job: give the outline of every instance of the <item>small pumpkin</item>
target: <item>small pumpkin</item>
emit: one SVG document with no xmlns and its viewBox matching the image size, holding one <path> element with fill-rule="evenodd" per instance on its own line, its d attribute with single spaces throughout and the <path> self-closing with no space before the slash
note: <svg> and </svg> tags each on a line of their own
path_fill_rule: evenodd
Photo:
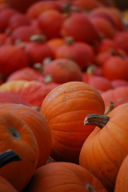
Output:
<svg viewBox="0 0 128 192">
<path fill-rule="evenodd" d="M 94 191 L 101 192 L 107 192 L 106 190 L 98 180 L 97 178 L 96 178 L 90 173 L 85 169 L 78 165 L 72 163 L 60 162 L 53 162 L 55 163 L 50 163 L 38 169 L 35 173 L 27 189 L 28 192 L 38 192 L 42 191 L 57 192 L 67 192 L 71 191 L 76 192 L 96 192 Z"/>
<path fill-rule="evenodd" d="M 75 42 L 72 37 L 68 37 L 66 38 L 65 39 L 65 44 L 59 47 L 56 52 L 56 58 L 63 58 L 70 59 L 77 63 L 81 69 L 87 67 L 89 65 L 94 62 L 94 52 L 91 46 L 86 43 L 82 42 Z"/>
<path fill-rule="evenodd" d="M 71 81 L 81 81 L 82 79 L 82 74 L 80 69 L 78 65 L 73 61 L 69 59 L 65 59 L 61 58 L 63 59 L 56 59 L 48 63 L 43 65 L 43 69 L 44 81 L 48 79 L 45 78 L 49 78 L 49 81 L 58 83 L 62 84 L 60 83 L 65 83 Z"/>
<path fill-rule="evenodd" d="M 107 189 L 111 191 L 113 190 L 117 174 L 119 170 L 121 164 L 124 158 L 127 156 L 128 152 L 128 147 L 127 149 L 128 141 L 128 131 L 127 127 L 128 121 L 128 103 L 119 106 L 115 108 L 106 116 L 91 114 L 86 117 L 84 121 L 85 125 L 93 125 L 97 126 L 94 130 L 88 137 L 85 141 L 83 145 L 81 150 L 79 159 L 80 165 L 86 168 L 100 180 Z"/>
<path fill-rule="evenodd" d="M 52 141 L 52 149 L 51 154 L 54 159 L 59 160 L 68 161 L 72 161 L 77 162 L 78 160 L 80 150 L 82 145 L 84 141 L 92 131 L 94 128 L 94 126 L 88 126 L 84 129 L 83 122 L 84 118 L 87 114 L 92 112 L 94 113 L 103 114 L 104 112 L 104 103 L 100 95 L 97 90 L 94 89 L 86 83 L 74 81 L 75 82 L 71 82 L 65 83 L 57 87 L 50 92 L 45 98 L 41 106 L 40 113 L 45 117 L 49 127 L 51 131 Z"/>
</svg>

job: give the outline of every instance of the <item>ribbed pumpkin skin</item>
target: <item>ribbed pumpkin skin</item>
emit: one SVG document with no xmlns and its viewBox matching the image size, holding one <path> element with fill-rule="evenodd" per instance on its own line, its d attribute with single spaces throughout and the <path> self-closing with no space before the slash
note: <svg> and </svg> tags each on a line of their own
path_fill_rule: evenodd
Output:
<svg viewBox="0 0 128 192">
<path fill-rule="evenodd" d="M 127 192 L 128 190 L 128 155 L 123 161 L 120 167 L 116 180 L 115 188 L 114 192 Z"/>
<path fill-rule="evenodd" d="M 127 103 L 117 107 L 109 113 L 110 120 L 108 122 L 105 127 L 101 129 L 97 126 L 95 129 L 92 133 L 83 144 L 80 154 L 80 165 L 86 168 L 92 173 L 103 183 L 105 187 L 111 191 L 113 189 L 118 171 L 123 160 L 126 156 L 128 153 L 128 122 L 128 103 Z"/>
<path fill-rule="evenodd" d="M 87 126 L 85 127 L 83 123 L 84 121 L 85 116 L 90 113 L 94 113 L 103 114 L 104 112 L 104 103 L 99 93 L 94 89 L 88 85 L 82 82 L 69 82 L 61 85 L 57 87 L 48 94 L 45 98 L 41 107 L 41 113 L 46 119 L 51 130 L 52 140 L 53 140 L 52 151 L 52 155 L 55 159 L 69 161 L 77 161 L 81 147 L 84 141 L 94 128 L 94 126 Z"/>
<path fill-rule="evenodd" d="M 7 180 L 0 176 L 0 188 L 1 192 L 18 192 Z"/>
<path fill-rule="evenodd" d="M 36 139 L 33 133 L 29 127 L 23 120 L 16 116 L 12 113 L 7 111 L 0 110 L 0 152 L 10 149 L 14 150 L 20 157 L 22 160 L 18 162 L 12 162 L 0 168 L 0 176 L 2 176 L 6 179 L 19 191 L 20 191 L 27 185 L 31 178 L 34 173 L 37 166 L 39 152 L 38 149 L 38 145 L 36 141 Z"/>
<path fill-rule="evenodd" d="M 39 149 L 39 156 L 38 167 L 44 164 L 45 164 L 48 159 L 50 153 L 51 147 L 51 137 L 49 128 L 46 121 L 44 117 L 41 116 L 38 112 L 34 110 L 29 107 L 23 105 L 13 104 L 3 104 L 5 105 L 0 105 L 0 110 L 8 111 L 11 112 L 26 122 L 29 127 L 30 127 L 34 134 L 37 140 L 38 145 Z"/>
<path fill-rule="evenodd" d="M 28 190 L 27 188 L 27 192 L 42 192 L 40 191 L 47 192 L 89 192 L 93 191 L 100 192 L 107 192 L 105 189 L 98 180 L 97 178 L 96 178 L 90 173 L 85 169 L 84 169 L 78 165 L 71 163 L 58 162 L 56 163 L 50 163 L 40 168 L 36 171 L 34 176 L 30 184 L 30 186 Z M 89 190 L 88 188 L 88 184 L 90 185 L 93 190 Z"/>
</svg>

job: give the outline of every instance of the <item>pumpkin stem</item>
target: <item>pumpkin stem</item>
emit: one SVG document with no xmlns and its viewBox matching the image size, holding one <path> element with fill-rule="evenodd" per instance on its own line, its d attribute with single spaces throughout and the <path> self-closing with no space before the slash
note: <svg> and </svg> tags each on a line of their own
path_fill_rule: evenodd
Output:
<svg viewBox="0 0 128 192">
<path fill-rule="evenodd" d="M 101 128 L 102 128 L 106 125 L 109 120 L 109 117 L 104 115 L 93 114 L 89 114 L 89 116 L 88 114 L 84 121 L 84 125 L 95 125 Z"/>
<path fill-rule="evenodd" d="M 111 55 L 115 56 L 116 55 L 116 51 L 115 50 L 111 48 L 109 51 L 111 54 Z"/>
<path fill-rule="evenodd" d="M 43 65 L 48 64 L 53 60 L 49 57 L 47 59 L 46 57 L 43 61 Z"/>
<path fill-rule="evenodd" d="M 105 108 L 105 113 L 103 114 L 107 115 L 110 111 L 111 112 L 114 107 L 115 107 L 115 103 L 112 101 L 110 101 L 110 102 L 106 109 Z"/>
<path fill-rule="evenodd" d="M 88 67 L 86 73 L 89 75 L 94 75 L 95 73 L 96 66 L 94 65 L 92 65 Z"/>
<path fill-rule="evenodd" d="M 53 81 L 52 77 L 50 75 L 46 75 L 44 78 L 44 82 L 47 83 L 49 83 Z"/>
<path fill-rule="evenodd" d="M 74 41 L 73 37 L 66 37 L 65 39 L 65 43 L 69 45 L 71 45 L 75 42 Z"/>
<path fill-rule="evenodd" d="M 0 168 L 9 163 L 13 161 L 18 161 L 22 159 L 12 150 L 7 150 L 7 151 L 0 153 Z"/>
<path fill-rule="evenodd" d="M 34 69 L 41 73 L 43 72 L 43 68 L 41 63 L 35 63 L 33 66 Z"/>
<path fill-rule="evenodd" d="M 38 43 L 42 43 L 42 42 L 46 41 L 46 37 L 44 35 L 40 34 L 35 34 L 36 35 L 32 35 L 30 38 L 30 41 Z"/>
</svg>

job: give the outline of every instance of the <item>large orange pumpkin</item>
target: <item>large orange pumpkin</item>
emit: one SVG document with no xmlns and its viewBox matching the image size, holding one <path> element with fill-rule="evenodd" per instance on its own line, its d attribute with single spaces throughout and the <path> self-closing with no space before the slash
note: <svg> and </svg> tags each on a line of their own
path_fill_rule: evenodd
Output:
<svg viewBox="0 0 128 192">
<path fill-rule="evenodd" d="M 27 192 L 42 192 L 40 191 L 48 192 L 46 191 L 53 192 L 70 192 L 68 191 L 77 192 L 107 192 L 106 190 L 98 180 L 97 178 L 96 178 L 90 173 L 85 169 L 81 167 L 78 165 L 72 163 L 58 162 L 56 163 L 50 163 L 38 169 L 35 173 L 32 180 L 31 180 L 29 188 L 28 187 Z"/>
<path fill-rule="evenodd" d="M 2 176 L 8 180 L 17 190 L 21 191 L 27 184 L 34 173 L 37 166 L 38 160 L 39 151 L 35 136 L 29 127 L 23 120 L 12 113 L 6 111 L 0 110 L 0 152 L 4 152 L 6 150 L 11 149 L 15 151 L 20 157 L 22 160 L 18 162 L 14 161 L 1 168 L 0 169 L 0 176 Z"/>
<path fill-rule="evenodd" d="M 128 103 L 121 105 L 112 110 L 107 116 L 92 115 L 88 116 L 85 120 L 85 124 L 94 124 L 98 126 L 94 130 L 88 137 L 86 141 L 84 143 L 82 147 L 82 149 L 80 153 L 80 165 L 86 168 L 98 178 L 103 183 L 105 187 L 111 191 L 113 189 L 118 171 L 123 160 L 126 156 L 128 153 L 128 126 L 127 128 L 128 120 Z"/>
<path fill-rule="evenodd" d="M 69 82 L 61 85 L 52 90 L 45 98 L 43 103 L 41 107 L 41 113 L 46 119 L 51 130 L 52 138 L 53 142 L 52 149 L 52 153 L 51 153 L 54 158 L 60 160 L 73 161 L 77 161 L 81 147 L 84 141 L 94 128 L 94 126 L 88 126 L 84 127 L 83 123 L 84 119 L 84 117 L 90 113 L 94 113 L 103 114 L 104 112 L 104 103 L 100 95 L 97 90 L 94 89 L 88 85 L 82 82 Z"/>
<path fill-rule="evenodd" d="M 127 182 L 128 176 L 128 170 L 127 172 L 128 168 L 128 155 L 123 161 L 120 167 L 116 180 L 115 188 L 114 192 L 127 192 L 128 190 L 128 180 Z"/>
<path fill-rule="evenodd" d="M 50 131 L 48 127 L 47 123 L 44 117 L 43 117 L 35 110 L 29 107 L 23 105 L 13 104 L 2 104 L 4 105 L 0 105 L 0 110 L 7 111 L 12 113 L 16 116 L 24 120 L 31 129 L 33 132 L 36 138 L 38 144 L 39 150 L 39 154 L 38 167 L 44 164 L 45 164 L 48 159 L 50 153 L 51 147 L 51 138 Z"/>
</svg>

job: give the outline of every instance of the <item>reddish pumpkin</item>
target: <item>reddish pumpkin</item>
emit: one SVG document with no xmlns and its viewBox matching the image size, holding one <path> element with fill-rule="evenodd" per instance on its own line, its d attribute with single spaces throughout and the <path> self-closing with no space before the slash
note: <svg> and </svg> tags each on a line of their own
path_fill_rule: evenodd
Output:
<svg viewBox="0 0 128 192">
<path fill-rule="evenodd" d="M 107 92 L 102 93 L 103 100 L 104 100 L 106 108 L 109 104 L 111 100 L 112 102 L 113 100 L 115 107 L 124 103 L 127 103 L 128 101 L 128 88 L 125 84 L 125 86 L 114 88 L 116 89 L 105 91 Z"/>
<path fill-rule="evenodd" d="M 29 65 L 29 60 L 28 56 L 25 51 L 24 48 L 18 46 L 12 45 L 5 45 L 0 47 L 0 74 L 4 75 L 8 75 L 13 72 L 21 68 L 26 67 Z"/>
<path fill-rule="evenodd" d="M 56 52 L 56 58 L 63 58 L 70 59 L 74 61 L 78 64 L 80 68 L 84 68 L 91 64 L 94 60 L 94 54 L 93 50 L 91 46 L 83 42 L 75 42 L 74 43 L 73 38 L 69 37 L 67 39 L 66 37 L 65 44 L 61 46 L 60 47 Z"/>
<path fill-rule="evenodd" d="M 17 12 L 10 8 L 5 8 L 1 10 L 0 13 L 0 32 L 5 32 L 6 28 L 7 29 L 9 21 L 10 21 L 11 17 L 15 15 L 16 13 Z"/>
<path fill-rule="evenodd" d="M 43 79 L 43 75 L 35 70 L 31 68 L 27 67 L 26 68 L 22 68 L 22 69 L 16 71 L 9 75 L 6 81 L 6 82 L 8 81 L 21 80 L 34 81 L 38 81 L 42 82 L 44 81 Z"/>
<path fill-rule="evenodd" d="M 118 48 L 117 47 L 114 41 L 106 38 L 103 38 L 102 41 L 95 46 L 95 49 L 97 53 L 106 52 L 108 52 L 112 50 L 117 51 Z"/>
<path fill-rule="evenodd" d="M 115 80 L 114 80 L 111 82 L 114 88 L 120 87 L 123 86 L 128 86 L 128 81 L 119 79 Z"/>
<path fill-rule="evenodd" d="M 65 20 L 63 25 L 62 28 L 62 33 L 63 37 L 72 37 L 75 39 L 73 40 L 80 41 L 84 41 L 88 43 L 93 43 L 99 39 L 99 36 L 97 31 L 95 27 L 87 17 L 85 14 L 81 13 L 73 13 L 70 17 Z"/>
<path fill-rule="evenodd" d="M 113 89 L 113 87 L 110 81 L 107 79 L 103 77 L 92 75 L 86 74 L 88 73 L 83 73 L 83 82 L 87 83 L 93 87 L 101 91 L 105 91 L 111 89 Z"/>
<path fill-rule="evenodd" d="M 85 125 L 97 125 L 93 132 L 89 135 L 87 139 L 84 143 L 81 150 L 80 155 L 80 165 L 86 168 L 99 179 L 108 190 L 109 191 L 113 191 L 114 186 L 118 171 L 124 158 L 127 156 L 128 152 L 128 147 L 127 149 L 128 141 L 128 126 L 127 128 L 128 120 L 128 103 L 127 103 L 117 107 L 110 112 L 106 118 L 106 116 L 98 115 L 91 115 L 87 117 L 84 121 Z"/>
<path fill-rule="evenodd" d="M 67 192 L 71 191 L 78 192 L 87 192 L 92 191 L 103 192 L 107 192 L 106 190 L 98 180 L 97 178 L 96 178 L 90 173 L 85 169 L 84 169 L 80 166 L 72 163 L 58 162 L 56 163 L 50 163 L 40 168 L 36 171 L 30 184 L 27 190 L 29 192 L 38 192 L 42 191 L 57 192 Z"/>
<path fill-rule="evenodd" d="M 29 42 L 31 43 L 26 43 L 25 45 L 25 49 L 26 53 L 27 53 L 32 65 L 36 63 L 42 63 L 44 59 L 48 58 L 52 58 L 54 57 L 53 54 L 52 50 L 50 48 L 46 42 L 39 43 Z"/>
<path fill-rule="evenodd" d="M 114 37 L 115 33 L 115 29 L 111 23 L 107 20 L 105 18 L 97 17 L 93 17 L 90 19 L 93 24 L 97 30 L 99 34 L 100 37 L 103 38 L 108 38 L 112 39 Z"/>
<path fill-rule="evenodd" d="M 44 117 L 43 117 L 35 110 L 27 106 L 15 104 L 3 104 L 5 105 L 0 105 L 0 110 L 7 111 L 12 113 L 19 118 L 20 118 L 25 121 L 25 122 L 31 129 L 32 130 L 37 141 L 38 146 L 39 150 L 39 155 L 38 160 L 37 167 L 39 167 L 43 165 L 47 162 L 50 152 L 51 148 L 51 137 L 49 128 L 46 121 Z"/>
<path fill-rule="evenodd" d="M 46 96 L 51 90 L 48 86 L 40 82 L 34 81 L 17 80 L 16 81 L 12 81 L 8 82 L 5 83 L 0 86 L 0 91 L 3 92 L 10 92 L 16 95 L 20 96 L 21 100 L 22 99 L 29 104 L 33 106 L 37 106 L 40 107 L 43 101 L 43 100 Z"/>
<path fill-rule="evenodd" d="M 0 128 L 1 132 L 0 137 L 1 143 L 0 148 L 0 152 L 10 149 L 14 150 L 20 157 L 22 160 L 19 162 L 15 162 L 17 161 L 8 164 L 0 169 L 0 175 L 4 177 L 6 179 L 19 191 L 20 191 L 27 185 L 35 171 L 37 165 L 39 152 L 38 149 L 38 145 L 35 137 L 29 126 L 20 118 L 13 114 L 13 112 L 9 112 L 1 110 L 0 111 Z"/>
<path fill-rule="evenodd" d="M 41 113 L 46 119 L 48 124 L 51 131 L 52 139 L 53 143 L 52 147 L 52 151 L 51 153 L 53 157 L 54 158 L 58 160 L 69 161 L 77 161 L 81 147 L 84 141 L 94 128 L 93 126 L 88 126 L 84 129 L 83 123 L 83 119 L 86 114 L 93 112 L 91 113 L 96 113 L 103 114 L 104 112 L 104 104 L 102 99 L 99 93 L 94 89 L 88 85 L 82 82 L 69 82 L 61 85 L 52 90 L 46 97 L 43 102 L 41 108 Z"/>
<path fill-rule="evenodd" d="M 74 62 L 68 59 L 58 59 L 54 60 L 49 63 L 43 65 L 43 69 L 44 79 L 46 79 L 46 77 L 52 78 L 48 80 L 58 83 L 65 83 L 71 81 L 81 81 L 82 79 L 82 74 L 80 69 L 77 64 L 77 63 Z"/>
<path fill-rule="evenodd" d="M 22 99 L 17 95 L 11 94 L 13 93 L 4 92 L 0 92 L 0 104 L 12 103 L 17 104 L 21 104 L 29 106 L 29 104 Z"/>
<path fill-rule="evenodd" d="M 128 33 L 126 32 L 120 32 L 119 34 L 119 32 L 115 34 L 114 41 L 117 47 L 127 52 L 128 54 Z"/>
<path fill-rule="evenodd" d="M 122 79 L 127 80 L 128 78 L 128 64 L 127 60 L 124 59 L 126 58 L 122 58 L 118 56 L 113 56 L 107 60 L 104 64 L 102 68 L 103 68 L 103 73 L 104 77 L 108 78 L 109 80 Z"/>
<path fill-rule="evenodd" d="M 102 5 L 96 0 L 85 0 L 87 1 L 83 0 L 74 0 L 73 5 L 74 5 L 80 10 L 84 11 L 85 10 L 90 11 Z"/>
<path fill-rule="evenodd" d="M 54 2 L 52 1 L 47 1 L 49 2 L 43 1 L 45 2 L 38 2 L 34 4 L 31 5 L 27 10 L 27 16 L 32 19 L 36 19 L 44 12 L 48 10 L 52 10 L 56 9 L 56 6 Z"/>
<path fill-rule="evenodd" d="M 56 10 L 49 10 L 47 11 L 46 11 L 39 16 L 38 20 L 39 26 L 43 34 L 47 36 L 45 37 L 51 38 L 55 38 L 60 36 L 60 32 L 64 19 L 63 15 Z"/>
<path fill-rule="evenodd" d="M 30 19 L 28 19 L 25 15 L 17 13 L 18 14 L 13 15 L 9 21 L 8 25 L 8 29 L 11 31 L 21 26 L 31 25 L 30 24 Z"/>
</svg>

